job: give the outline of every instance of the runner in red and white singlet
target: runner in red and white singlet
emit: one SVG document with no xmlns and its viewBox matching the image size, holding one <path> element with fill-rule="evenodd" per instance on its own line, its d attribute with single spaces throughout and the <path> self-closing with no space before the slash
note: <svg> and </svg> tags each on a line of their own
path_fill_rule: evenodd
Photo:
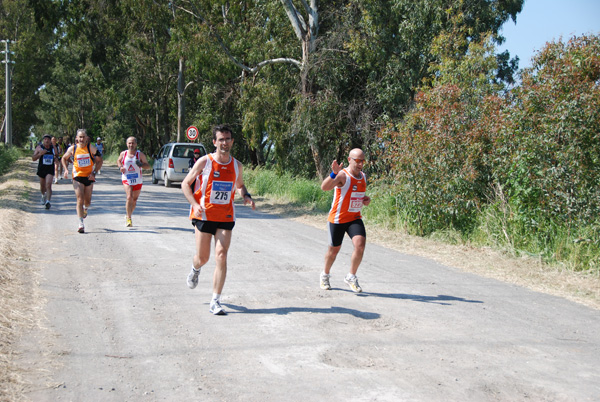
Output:
<svg viewBox="0 0 600 402">
<path fill-rule="evenodd" d="M 148 163 L 146 155 L 137 149 L 137 141 L 135 137 L 128 137 L 126 143 L 128 149 L 122 152 L 119 156 L 117 163 L 119 169 L 122 174 L 122 181 L 126 195 L 126 227 L 132 227 L 132 215 L 137 203 L 143 184 L 142 168 L 150 169 L 151 165 Z"/>
</svg>

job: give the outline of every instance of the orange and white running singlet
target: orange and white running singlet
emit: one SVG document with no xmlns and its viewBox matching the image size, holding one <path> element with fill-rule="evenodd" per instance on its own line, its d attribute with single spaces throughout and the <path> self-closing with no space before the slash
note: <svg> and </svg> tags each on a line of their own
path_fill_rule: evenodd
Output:
<svg viewBox="0 0 600 402">
<path fill-rule="evenodd" d="M 75 144 L 75 151 L 73 159 L 73 171 L 72 173 L 73 177 L 87 177 L 91 175 L 93 171 L 94 167 L 94 162 L 90 154 L 89 147 L 79 147 Z"/>
<path fill-rule="evenodd" d="M 215 160 L 212 154 L 209 154 L 204 168 L 202 172 L 196 179 L 194 197 L 200 204 L 204 210 L 203 211 L 201 220 L 205 221 L 226 222 L 231 222 L 235 221 L 235 207 L 233 202 L 238 174 L 238 165 L 236 159 L 231 157 L 229 162 L 225 164 L 221 164 Z M 193 208 L 190 208 L 190 219 L 199 219 L 194 215 Z"/>
<path fill-rule="evenodd" d="M 141 185 L 143 183 L 143 179 L 141 167 L 136 163 L 139 159 L 139 150 L 130 158 L 127 150 L 122 152 L 122 164 L 126 171 L 125 173 L 122 173 L 122 180 L 123 184 L 127 184 L 131 186 Z"/>
<path fill-rule="evenodd" d="M 360 178 L 355 178 L 347 169 L 343 169 L 347 177 L 345 183 L 342 187 L 334 187 L 334 195 L 330 212 L 329 211 L 328 222 L 336 224 L 347 223 L 362 218 L 361 214 L 361 210 L 363 206 L 363 200 L 365 196 L 366 186 L 366 177 L 362 171 L 360 173 Z"/>
</svg>

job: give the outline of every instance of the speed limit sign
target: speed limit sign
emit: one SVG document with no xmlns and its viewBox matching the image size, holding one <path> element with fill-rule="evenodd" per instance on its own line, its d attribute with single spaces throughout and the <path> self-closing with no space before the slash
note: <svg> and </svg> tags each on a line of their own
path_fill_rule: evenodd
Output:
<svg viewBox="0 0 600 402">
<path fill-rule="evenodd" d="M 198 139 L 198 130 L 195 126 L 191 126 L 187 128 L 186 133 L 187 138 L 191 141 L 194 141 L 197 137 Z"/>
</svg>

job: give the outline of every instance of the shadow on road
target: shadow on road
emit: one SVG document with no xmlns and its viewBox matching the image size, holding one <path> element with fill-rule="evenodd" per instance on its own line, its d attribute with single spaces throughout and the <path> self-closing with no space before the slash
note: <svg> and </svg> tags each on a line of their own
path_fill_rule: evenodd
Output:
<svg viewBox="0 0 600 402">
<path fill-rule="evenodd" d="M 362 292 L 356 296 L 363 297 L 367 297 L 371 296 L 385 298 L 389 298 L 411 300 L 419 302 L 432 303 L 443 305 L 451 305 L 453 304 L 448 302 L 482 303 L 484 301 L 474 300 L 470 300 L 458 297 L 450 296 L 446 295 L 430 296 L 417 295 L 405 294 L 390 294 L 382 293 Z"/>
<path fill-rule="evenodd" d="M 228 313 L 233 314 L 237 313 L 248 314 L 270 314 L 283 315 L 300 312 L 328 314 L 347 314 L 359 318 L 370 320 L 380 318 L 380 314 L 360 311 L 353 309 L 342 307 L 319 308 L 301 307 L 287 307 L 263 309 L 249 309 L 245 307 L 223 303 L 222 304 L 236 311 Z"/>
</svg>

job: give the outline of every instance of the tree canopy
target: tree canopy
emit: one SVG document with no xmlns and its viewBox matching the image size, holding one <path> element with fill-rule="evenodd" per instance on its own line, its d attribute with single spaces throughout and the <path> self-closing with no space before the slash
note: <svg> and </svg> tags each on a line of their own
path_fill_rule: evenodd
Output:
<svg viewBox="0 0 600 402">
<path fill-rule="evenodd" d="M 430 66 L 440 60 L 434 49 L 436 38 L 447 34 L 462 37 L 451 50 L 456 58 L 466 54 L 469 43 L 488 35 L 497 42 L 503 41 L 498 32 L 503 22 L 519 14 L 523 0 L 377 0 L 324 1 L 310 0 L 228 1 L 190 0 L 160 1 L 106 0 L 37 1 L 7 0 L 0 5 L 1 32 L 7 39 L 16 40 L 13 88 L 15 142 L 22 143 L 32 127 L 37 134 L 73 135 L 77 127 L 87 127 L 94 135 L 104 137 L 109 151 L 122 147 L 126 138 L 133 134 L 150 154 L 165 142 L 176 139 L 178 123 L 199 127 L 202 141 L 210 142 L 210 126 L 226 122 L 233 126 L 236 139 L 236 153 L 244 162 L 273 165 L 296 174 L 324 176 L 331 160 L 358 146 L 368 150 L 375 145 L 376 132 L 384 125 L 401 119 L 412 104 L 417 88 L 437 73 Z M 176 84 L 183 78 L 185 82 L 185 92 Z M 180 112 L 184 96 L 185 116 Z"/>
</svg>

